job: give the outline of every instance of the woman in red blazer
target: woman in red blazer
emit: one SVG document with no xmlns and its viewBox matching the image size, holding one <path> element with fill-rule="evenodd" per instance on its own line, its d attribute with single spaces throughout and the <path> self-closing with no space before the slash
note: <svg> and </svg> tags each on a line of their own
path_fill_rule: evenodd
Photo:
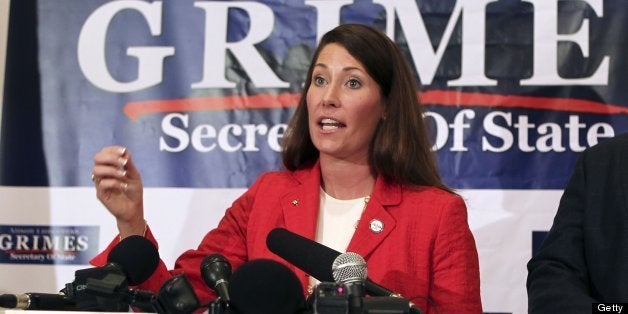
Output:
<svg viewBox="0 0 628 314">
<path fill-rule="evenodd" d="M 200 274 L 200 262 L 208 254 L 219 253 L 228 259 L 234 270 L 248 261 L 260 258 L 274 259 L 291 267 L 301 282 L 305 294 L 316 282 L 303 272 L 268 250 L 265 239 L 272 229 L 282 227 L 340 251 L 357 253 L 366 259 L 370 279 L 410 299 L 426 313 L 481 313 L 478 258 L 474 240 L 467 223 L 467 212 L 463 200 L 444 185 L 440 178 L 422 117 L 422 108 L 416 96 L 417 87 L 410 70 L 399 49 L 385 34 L 365 25 L 344 24 L 325 34 L 313 56 L 299 104 L 284 136 L 282 156 L 286 170 L 264 174 L 229 208 L 217 227 L 208 232 L 197 249 L 184 252 L 171 271 L 162 262 L 155 273 L 138 288 L 157 291 L 172 274 L 185 273 L 202 302 L 216 297 L 205 285 Z M 93 173 L 98 197 L 116 219 L 120 237 L 92 261 L 95 265 L 105 264 L 109 250 L 122 238 L 132 235 L 143 235 L 157 243 L 144 222 L 141 178 L 128 153 L 123 147 L 107 147 L 95 155 Z"/>
</svg>

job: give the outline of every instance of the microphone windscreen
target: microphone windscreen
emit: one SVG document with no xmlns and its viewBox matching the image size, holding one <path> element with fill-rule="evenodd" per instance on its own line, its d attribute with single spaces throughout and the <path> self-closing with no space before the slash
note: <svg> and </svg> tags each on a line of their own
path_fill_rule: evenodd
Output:
<svg viewBox="0 0 628 314">
<path fill-rule="evenodd" d="M 334 282 L 332 271 L 332 266 L 334 261 L 341 253 L 314 241 L 289 231 L 283 228 L 274 228 L 267 236 L 266 242 L 270 251 L 276 254 L 295 266 L 322 282 Z"/>
<path fill-rule="evenodd" d="M 332 267 L 333 276 L 336 282 L 341 283 L 347 283 L 355 281 L 359 281 L 364 282 L 367 277 L 367 269 L 366 262 L 363 257 L 356 253 L 352 252 L 347 252 L 339 255 L 334 261 Z"/>
<path fill-rule="evenodd" d="M 108 256 L 108 262 L 118 264 L 126 274 L 129 285 L 133 286 L 141 283 L 149 278 L 156 269 L 159 263 L 159 254 L 154 244 L 144 237 L 138 235 L 134 235 L 125 238 L 111 250 Z"/>
<path fill-rule="evenodd" d="M 194 311 L 200 307 L 200 303 L 190 282 L 184 274 L 179 274 L 165 281 L 156 296 L 158 306 L 157 313 L 182 314 L 194 313 Z"/>
<path fill-rule="evenodd" d="M 4 294 L 0 295 L 0 308 L 15 308 L 17 305 L 18 301 L 16 295 L 12 294 Z"/>
<path fill-rule="evenodd" d="M 293 314 L 305 309 L 305 298 L 302 292 L 302 287 L 299 280 L 294 272 L 284 265 L 278 262 L 268 259 L 257 259 L 245 263 L 235 270 L 231 277 L 229 289 L 229 293 L 231 298 L 231 305 L 238 314 Z"/>
</svg>

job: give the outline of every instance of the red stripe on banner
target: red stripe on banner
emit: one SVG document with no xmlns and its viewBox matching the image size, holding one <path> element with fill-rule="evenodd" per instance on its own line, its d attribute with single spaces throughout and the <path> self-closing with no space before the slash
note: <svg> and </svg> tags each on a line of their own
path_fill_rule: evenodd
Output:
<svg viewBox="0 0 628 314">
<path fill-rule="evenodd" d="M 561 111 L 601 114 L 617 114 L 628 113 L 628 108 L 620 106 L 607 104 L 600 102 L 571 98 L 561 98 L 530 96 L 506 95 L 479 93 L 433 90 L 421 93 L 421 99 L 424 104 L 430 104 L 450 106 L 502 107 L 503 108 L 522 108 Z"/>
<path fill-rule="evenodd" d="M 602 114 L 623 114 L 628 113 L 628 108 L 594 101 L 570 98 L 562 98 L 475 93 L 467 92 L 435 90 L 431 90 L 420 93 L 421 101 L 426 104 L 449 106 L 463 106 L 509 108 L 521 108 L 547 110 Z M 143 115 L 164 112 L 174 112 L 181 111 L 186 112 L 197 111 L 247 109 L 259 109 L 293 107 L 297 105 L 300 97 L 300 93 L 285 93 L 283 94 L 261 94 L 250 96 L 223 96 L 166 100 L 159 100 L 132 102 L 126 104 L 123 111 L 130 119 L 135 120 Z"/>
<path fill-rule="evenodd" d="M 169 112 L 182 111 L 186 112 L 193 111 L 224 110 L 243 109 L 259 109 L 289 107 L 296 107 L 301 94 L 295 94 L 285 93 L 283 94 L 261 94 L 250 96 L 243 96 L 239 95 L 233 96 L 223 96 L 196 98 L 191 98 L 168 100 L 161 100 L 134 102 L 127 103 L 123 111 L 130 118 L 134 120 L 143 115 L 161 112 Z"/>
</svg>

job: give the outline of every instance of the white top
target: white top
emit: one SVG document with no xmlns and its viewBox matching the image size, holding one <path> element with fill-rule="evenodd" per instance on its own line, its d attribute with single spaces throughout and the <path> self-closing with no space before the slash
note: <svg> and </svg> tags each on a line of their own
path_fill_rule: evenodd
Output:
<svg viewBox="0 0 628 314">
<path fill-rule="evenodd" d="M 316 241 L 339 252 L 345 252 L 356 228 L 356 224 L 365 208 L 365 197 L 348 200 L 342 200 L 336 199 L 329 195 L 321 188 L 320 191 L 320 204 L 316 234 Z"/>
<path fill-rule="evenodd" d="M 342 200 L 336 199 L 329 195 L 321 188 L 320 191 L 320 202 L 319 211 L 316 234 L 316 242 L 317 242 L 340 252 L 345 252 L 356 228 L 358 222 L 366 206 L 366 197 L 348 200 Z M 310 276 L 310 285 L 313 286 L 319 282 Z"/>
</svg>

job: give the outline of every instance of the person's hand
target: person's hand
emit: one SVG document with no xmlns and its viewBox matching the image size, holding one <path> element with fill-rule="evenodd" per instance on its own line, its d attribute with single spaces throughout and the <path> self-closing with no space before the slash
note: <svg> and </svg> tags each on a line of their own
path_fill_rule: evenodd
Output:
<svg viewBox="0 0 628 314">
<path fill-rule="evenodd" d="M 116 219 L 121 238 L 133 235 L 143 235 L 145 230 L 145 222 L 143 214 L 143 190 L 141 176 L 131 159 L 130 152 L 123 147 L 119 146 L 112 146 L 104 148 L 94 155 L 94 165 L 92 173 L 92 180 L 96 187 L 97 197 Z"/>
</svg>

